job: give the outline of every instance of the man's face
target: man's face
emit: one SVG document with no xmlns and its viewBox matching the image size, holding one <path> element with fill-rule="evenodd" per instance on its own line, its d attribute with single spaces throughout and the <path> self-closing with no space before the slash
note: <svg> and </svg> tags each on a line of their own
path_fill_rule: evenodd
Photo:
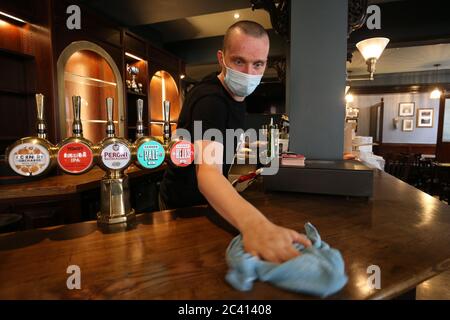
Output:
<svg viewBox="0 0 450 320">
<path fill-rule="evenodd" d="M 224 59 L 226 65 L 230 68 L 243 73 L 254 75 L 262 75 L 265 71 L 269 49 L 269 41 L 268 37 L 262 37 L 258 38 L 248 35 L 238 29 L 233 31 L 228 39 L 228 43 L 225 54 L 221 51 L 218 52 L 218 59 L 223 69 L 226 73 L 225 67 L 222 62 L 222 56 Z"/>
</svg>

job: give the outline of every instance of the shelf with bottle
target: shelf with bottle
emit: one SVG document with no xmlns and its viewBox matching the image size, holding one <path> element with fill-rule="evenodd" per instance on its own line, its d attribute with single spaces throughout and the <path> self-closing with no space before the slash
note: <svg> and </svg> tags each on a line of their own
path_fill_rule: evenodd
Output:
<svg viewBox="0 0 450 320">
<path fill-rule="evenodd" d="M 138 101 L 142 100 L 143 106 L 143 111 L 144 119 L 148 119 L 148 62 L 137 54 L 129 52 L 125 52 L 124 58 L 125 64 L 125 83 L 126 93 L 127 115 L 127 138 L 133 141 L 136 137 L 136 122 L 137 118 L 136 107 Z M 144 134 L 148 134 L 147 130 Z"/>
<path fill-rule="evenodd" d="M 147 61 L 134 55 L 127 52 L 125 55 L 125 73 L 126 75 L 125 86 L 127 90 L 127 94 L 134 95 L 147 96 L 148 70 L 148 65 Z"/>
</svg>

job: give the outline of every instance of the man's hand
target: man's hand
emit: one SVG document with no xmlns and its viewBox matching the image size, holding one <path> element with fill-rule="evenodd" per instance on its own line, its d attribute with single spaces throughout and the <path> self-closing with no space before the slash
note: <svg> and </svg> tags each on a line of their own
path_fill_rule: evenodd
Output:
<svg viewBox="0 0 450 320">
<path fill-rule="evenodd" d="M 293 243 L 299 243 L 307 247 L 312 245 L 311 241 L 304 235 L 292 230 L 278 226 L 266 220 L 257 225 L 249 226 L 242 231 L 243 238 L 244 250 L 249 253 L 262 259 L 269 262 L 281 263 L 300 255 L 300 253 L 293 247 Z"/>
<path fill-rule="evenodd" d="M 196 167 L 196 171 L 199 190 L 218 213 L 240 231 L 243 236 L 244 248 L 249 253 L 267 261 L 278 263 L 286 261 L 300 254 L 293 246 L 293 242 L 302 244 L 306 247 L 311 245 L 310 240 L 304 235 L 299 234 L 295 231 L 278 226 L 270 222 L 261 212 L 239 195 L 227 179 L 222 174 L 223 145 L 216 142 L 206 141 L 196 141 L 196 158 L 203 160 Z"/>
</svg>

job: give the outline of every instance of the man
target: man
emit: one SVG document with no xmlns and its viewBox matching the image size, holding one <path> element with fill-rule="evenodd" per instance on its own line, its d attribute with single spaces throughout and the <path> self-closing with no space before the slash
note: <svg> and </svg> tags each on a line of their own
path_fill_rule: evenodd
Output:
<svg viewBox="0 0 450 320">
<path fill-rule="evenodd" d="M 261 212 L 239 195 L 226 178 L 230 164 L 225 164 L 226 129 L 244 128 L 245 106 L 244 98 L 252 93 L 259 83 L 266 67 L 269 48 L 269 36 L 261 25 L 250 21 L 241 21 L 232 25 L 227 31 L 224 38 L 223 49 L 217 52 L 217 57 L 222 70 L 220 74 L 208 77 L 190 91 L 185 100 L 178 122 L 178 128 L 187 129 L 193 138 L 194 121 L 202 121 L 202 130 L 217 129 L 222 133 L 223 143 L 213 140 L 200 140 L 194 142 L 202 161 L 185 168 L 168 168 L 161 183 L 160 198 L 161 207 L 169 208 L 182 207 L 208 203 L 224 218 L 242 233 L 245 251 L 264 260 L 281 263 L 300 254 L 291 246 L 295 241 L 309 247 L 312 243 L 303 235 L 295 231 L 278 226 L 269 221 Z M 223 161 L 213 163 L 207 159 L 203 150 L 212 147 L 216 152 L 215 156 Z"/>
</svg>

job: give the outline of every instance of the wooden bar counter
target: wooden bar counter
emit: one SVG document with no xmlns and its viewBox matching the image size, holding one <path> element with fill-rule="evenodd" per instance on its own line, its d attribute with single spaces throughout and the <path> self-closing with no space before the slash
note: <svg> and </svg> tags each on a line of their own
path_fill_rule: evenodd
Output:
<svg viewBox="0 0 450 320">
<path fill-rule="evenodd" d="M 17 184 L 5 185 L 0 185 L 0 200 L 9 200 L 19 198 L 52 196 L 72 194 L 99 187 L 101 179 L 105 175 L 104 171 L 97 167 L 82 175 L 72 175 L 66 174 L 58 175 L 35 181 Z M 148 173 L 150 170 L 141 170 L 133 165 L 128 168 L 126 172 L 130 178 L 138 177 Z M 153 172 L 160 171 L 165 169 L 167 165 L 162 165 L 157 169 L 151 171 Z"/>
<path fill-rule="evenodd" d="M 0 299 L 309 299 L 314 297 L 283 291 L 265 283 L 257 282 L 251 292 L 239 292 L 230 287 L 224 279 L 227 269 L 224 252 L 233 236 L 208 215 L 210 211 L 206 206 L 139 215 L 137 228 L 125 232 L 103 233 L 98 229 L 95 221 L 2 235 L 0 237 Z M 317 227 L 323 239 L 342 252 L 350 282 L 341 291 L 329 298 L 336 299 L 390 299 L 411 291 L 420 283 L 450 268 L 450 208 L 436 199 L 381 171 L 375 171 L 374 176 L 374 197 L 369 200 L 330 196 L 287 193 L 263 193 L 260 183 L 255 183 L 243 194 L 274 222 L 303 232 L 304 223 L 309 221 Z M 68 290 L 66 284 L 68 277 L 67 268 L 72 265 L 80 266 L 81 273 L 81 290 Z M 379 266 L 381 273 L 381 290 L 367 286 L 368 268 L 373 265 Z"/>
<path fill-rule="evenodd" d="M 105 173 L 100 168 L 96 167 L 83 175 L 73 175 L 65 174 L 49 176 L 38 180 L 12 184 L 6 184 L 0 185 L 0 219 L 3 213 L 22 216 L 20 230 L 46 227 L 79 222 L 94 219 L 100 207 L 100 192 L 101 180 Z M 157 209 L 157 197 L 150 198 L 146 196 L 152 189 L 157 189 L 156 185 L 162 176 L 167 165 L 164 164 L 155 170 L 142 170 L 133 165 L 128 168 L 127 173 L 130 181 L 131 201 L 138 213 Z M 11 231 L 16 229 L 8 229 Z"/>
</svg>

